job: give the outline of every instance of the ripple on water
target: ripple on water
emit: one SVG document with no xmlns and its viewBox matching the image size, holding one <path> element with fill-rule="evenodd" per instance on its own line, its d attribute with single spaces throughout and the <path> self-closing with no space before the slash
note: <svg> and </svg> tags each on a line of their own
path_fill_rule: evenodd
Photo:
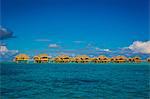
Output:
<svg viewBox="0 0 150 99">
<path fill-rule="evenodd" d="M 50 99 L 48 98 L 55 99 L 75 99 L 79 98 L 84 99 L 139 99 L 149 99 L 149 91 L 150 93 L 149 86 L 149 66 L 147 65 L 133 65 L 135 66 L 127 65 L 97 65 L 99 64 L 93 65 L 94 64 L 90 65 L 91 64 L 86 65 L 74 64 L 76 65 L 71 64 L 66 65 L 56 64 L 47 64 L 33 65 L 35 64 L 22 65 L 9 64 L 1 66 L 1 85 L 3 86 L 0 86 L 1 90 L 2 99 L 12 98 L 13 99 L 19 98 L 24 99 L 22 98 L 29 99 L 42 99 L 44 96 L 44 99 Z"/>
</svg>

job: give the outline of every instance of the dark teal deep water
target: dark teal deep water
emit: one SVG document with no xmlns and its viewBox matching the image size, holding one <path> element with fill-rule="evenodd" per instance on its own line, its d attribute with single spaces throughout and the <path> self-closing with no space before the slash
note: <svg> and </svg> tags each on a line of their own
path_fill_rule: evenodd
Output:
<svg viewBox="0 0 150 99">
<path fill-rule="evenodd" d="M 149 77 L 149 70 L 150 66 L 147 64 L 111 64 L 1 64 L 0 69 L 1 67 L 1 87 L 0 85 L 1 93 L 1 97 L 0 99 L 149 99 L 150 92 Z"/>
</svg>

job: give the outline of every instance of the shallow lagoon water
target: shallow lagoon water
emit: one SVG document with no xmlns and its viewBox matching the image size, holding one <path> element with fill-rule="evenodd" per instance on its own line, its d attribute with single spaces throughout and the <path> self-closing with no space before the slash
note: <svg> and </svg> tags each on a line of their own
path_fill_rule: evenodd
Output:
<svg viewBox="0 0 150 99">
<path fill-rule="evenodd" d="M 4 63 L 6 64 L 1 64 L 0 69 L 1 67 L 1 87 L 0 85 L 1 93 L 1 99 L 149 99 L 150 94 L 149 75 L 150 68 L 149 64 L 145 63 L 146 64 L 20 64 Z"/>
</svg>

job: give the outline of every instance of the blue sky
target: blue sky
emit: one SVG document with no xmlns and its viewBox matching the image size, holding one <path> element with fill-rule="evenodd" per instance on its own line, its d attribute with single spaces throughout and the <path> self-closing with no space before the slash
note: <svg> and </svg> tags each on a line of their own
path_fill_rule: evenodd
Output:
<svg viewBox="0 0 150 99">
<path fill-rule="evenodd" d="M 10 49 L 16 49 L 20 51 L 33 50 L 40 50 L 47 49 L 50 44 L 59 46 L 59 49 L 68 49 L 72 50 L 81 49 L 87 48 L 89 46 L 93 46 L 102 49 L 116 49 L 124 47 L 128 47 L 130 45 L 135 41 L 142 41 L 144 42 L 149 40 L 148 19 L 148 0 L 1 0 L 2 22 L 2 26 L 11 30 L 14 34 L 17 37 L 13 39 L 9 39 L 5 41 L 8 45 Z"/>
</svg>

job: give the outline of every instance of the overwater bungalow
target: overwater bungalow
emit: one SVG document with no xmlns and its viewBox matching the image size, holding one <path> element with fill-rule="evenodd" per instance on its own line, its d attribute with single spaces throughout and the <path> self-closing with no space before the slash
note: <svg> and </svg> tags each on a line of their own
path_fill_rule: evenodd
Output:
<svg viewBox="0 0 150 99">
<path fill-rule="evenodd" d="M 67 55 L 62 55 L 58 56 L 53 59 L 55 63 L 56 62 L 61 63 L 66 63 L 70 62 L 71 58 Z"/>
<path fill-rule="evenodd" d="M 97 56 L 99 57 L 90 58 L 89 56 L 85 55 L 79 55 L 74 57 L 70 57 L 67 55 L 61 55 L 54 58 L 52 58 L 49 56 L 47 55 L 49 54 L 40 54 L 38 55 L 33 57 L 34 61 L 34 63 L 47 63 L 51 61 L 51 62 L 62 63 L 76 62 L 77 63 L 86 63 L 90 62 L 99 63 L 106 63 L 111 62 L 120 63 L 129 62 L 133 62 L 137 63 L 142 62 L 141 58 L 137 56 L 130 58 L 128 58 L 124 56 L 117 56 L 110 58 L 107 57 L 103 55 Z M 25 63 L 29 62 L 30 58 L 28 55 L 24 54 L 20 54 L 16 56 L 13 60 L 14 62 L 18 63 L 23 62 L 21 63 Z M 148 58 L 144 61 L 150 62 L 150 58 Z"/>
<path fill-rule="evenodd" d="M 48 63 L 50 59 L 50 58 L 51 57 L 46 54 L 40 54 L 36 56 L 33 57 L 35 58 L 33 58 L 35 63 Z"/>
<path fill-rule="evenodd" d="M 99 62 L 97 57 L 93 57 L 95 58 L 91 58 L 91 62 L 98 63 Z"/>
<path fill-rule="evenodd" d="M 75 57 L 71 57 L 70 60 L 70 62 L 74 62 L 72 63 L 76 62 L 76 58 Z"/>
<path fill-rule="evenodd" d="M 117 56 L 113 57 L 110 59 L 112 61 L 110 62 L 121 63 L 127 62 L 128 58 L 124 56 Z"/>
<path fill-rule="evenodd" d="M 101 55 L 97 58 L 98 60 L 97 61 L 101 63 L 105 63 L 110 62 L 110 59 L 107 57 L 103 55 Z"/>
<path fill-rule="evenodd" d="M 141 58 L 137 56 L 133 57 L 133 62 L 142 62 Z"/>
<path fill-rule="evenodd" d="M 28 60 L 31 58 L 27 55 L 25 54 L 20 54 L 16 56 L 15 57 L 13 60 L 14 62 L 19 63 L 28 63 Z"/>
<path fill-rule="evenodd" d="M 75 57 L 74 56 L 74 60 L 73 58 L 74 62 L 79 63 L 84 63 L 91 62 L 91 60 L 89 56 L 85 55 L 79 55 Z"/>
<path fill-rule="evenodd" d="M 71 62 L 80 63 L 81 62 L 81 58 L 78 56 L 74 56 L 76 57 L 71 58 Z"/>
<path fill-rule="evenodd" d="M 150 58 L 147 58 L 147 62 L 150 62 Z"/>
<path fill-rule="evenodd" d="M 129 57 L 128 60 L 128 62 L 133 62 L 133 58 Z"/>
<path fill-rule="evenodd" d="M 139 63 L 137 62 L 142 62 L 141 58 L 137 56 L 136 56 L 132 58 L 129 58 L 128 61 L 130 62 L 134 62 Z"/>
<path fill-rule="evenodd" d="M 33 59 L 34 59 L 34 63 L 41 63 L 40 57 L 38 56 L 34 56 Z"/>
</svg>

